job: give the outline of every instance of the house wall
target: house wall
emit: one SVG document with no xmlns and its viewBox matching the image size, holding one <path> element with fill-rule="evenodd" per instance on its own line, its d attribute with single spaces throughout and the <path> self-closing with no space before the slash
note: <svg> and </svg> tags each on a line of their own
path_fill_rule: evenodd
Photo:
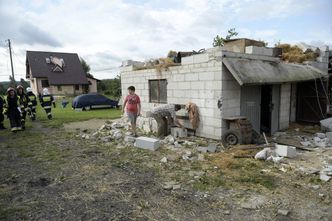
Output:
<svg viewBox="0 0 332 221">
<path fill-rule="evenodd" d="M 87 78 L 90 83 L 91 81 L 91 84 L 89 86 L 89 93 L 96 93 L 97 91 L 97 80 L 89 78 Z"/>
<path fill-rule="evenodd" d="M 167 79 L 167 103 L 183 104 L 184 105 L 191 101 L 199 107 L 200 123 L 196 133 L 197 136 L 220 139 L 221 135 L 221 115 L 217 104 L 221 94 L 221 62 L 214 59 L 214 52 L 210 53 L 202 54 L 182 58 L 182 66 L 169 67 L 167 71 L 163 71 L 159 72 L 154 69 L 134 71 L 132 66 L 122 68 L 121 74 L 122 92 L 123 96 L 127 94 L 127 88 L 132 85 L 136 87 L 136 92 L 141 98 L 143 115 L 154 107 L 160 104 L 149 102 L 149 87 L 148 80 L 159 79 Z M 190 127 L 187 121 L 185 125 L 190 128 Z"/>
<path fill-rule="evenodd" d="M 289 127 L 290 118 L 290 114 L 291 96 L 291 84 L 289 83 L 285 84 L 283 84 L 281 85 L 280 96 L 280 103 L 279 122 L 279 129 L 281 130 L 285 129 Z"/>
<path fill-rule="evenodd" d="M 83 93 L 83 89 L 82 85 L 79 85 L 79 90 L 74 90 L 74 85 L 61 85 L 61 90 L 58 90 L 58 87 L 53 85 L 52 84 L 49 88 L 49 92 L 53 94 L 54 95 L 62 95 L 66 96 L 71 95 L 78 95 Z"/>
</svg>

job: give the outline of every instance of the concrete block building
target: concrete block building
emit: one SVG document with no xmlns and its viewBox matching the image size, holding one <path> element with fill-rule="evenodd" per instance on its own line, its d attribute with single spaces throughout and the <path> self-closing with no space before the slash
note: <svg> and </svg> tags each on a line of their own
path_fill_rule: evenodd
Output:
<svg viewBox="0 0 332 221">
<path fill-rule="evenodd" d="M 136 70 L 134 65 L 122 67 L 121 73 L 122 95 L 127 95 L 127 87 L 132 85 L 136 87 L 136 92 L 141 98 L 143 115 L 152 108 L 159 105 L 170 103 L 185 105 L 189 102 L 193 102 L 198 106 L 200 117 L 200 123 L 195 135 L 210 138 L 221 139 L 222 134 L 229 128 L 225 118 L 232 116 L 246 116 L 251 122 L 257 132 L 273 133 L 279 130 L 287 128 L 290 122 L 296 120 L 297 104 L 296 99 L 297 95 L 296 88 L 298 83 L 327 77 L 327 73 L 311 65 L 291 64 L 283 62 L 276 56 L 275 49 L 263 47 L 253 40 L 247 41 L 240 40 L 238 46 L 233 40 L 230 46 L 220 47 L 209 49 L 202 53 L 182 58 L 179 66 L 168 67 L 164 70 L 150 69 Z M 184 120 L 185 127 L 191 128 L 190 122 Z M 146 128 L 154 130 L 155 127 L 143 126 Z M 255 44 L 250 45 L 253 41 Z M 151 122 L 151 118 L 147 122 Z"/>
</svg>

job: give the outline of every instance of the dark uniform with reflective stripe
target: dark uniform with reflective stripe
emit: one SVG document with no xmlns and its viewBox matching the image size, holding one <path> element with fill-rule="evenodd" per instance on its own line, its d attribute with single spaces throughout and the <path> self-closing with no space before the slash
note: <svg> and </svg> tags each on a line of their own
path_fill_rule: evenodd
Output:
<svg viewBox="0 0 332 221">
<path fill-rule="evenodd" d="M 3 111 L 4 105 L 4 100 L 0 94 L 0 131 L 1 129 L 5 129 L 5 128 L 3 124 L 4 120 L 4 112 L 3 114 L 4 109 Z"/>
<path fill-rule="evenodd" d="M 52 115 L 51 112 L 52 104 L 55 108 L 55 104 L 53 96 L 49 94 L 45 95 L 43 95 L 40 97 L 40 101 L 41 105 L 44 109 L 47 114 L 48 118 L 48 119 L 52 119 Z"/>
<path fill-rule="evenodd" d="M 19 110 L 20 108 L 20 103 L 19 98 L 16 94 L 12 97 L 9 96 L 11 95 L 7 95 L 5 98 L 4 113 L 6 114 L 10 121 L 11 129 L 14 132 L 22 129 L 21 124 L 21 114 Z"/>
<path fill-rule="evenodd" d="M 21 111 L 21 124 L 23 129 L 25 129 L 25 121 L 28 108 L 28 97 L 24 92 L 20 94 L 18 94 L 19 100 Z"/>
<path fill-rule="evenodd" d="M 37 102 L 37 98 L 33 92 L 27 92 L 28 102 L 28 114 L 31 119 L 34 120 L 36 119 L 36 110 Z"/>
</svg>

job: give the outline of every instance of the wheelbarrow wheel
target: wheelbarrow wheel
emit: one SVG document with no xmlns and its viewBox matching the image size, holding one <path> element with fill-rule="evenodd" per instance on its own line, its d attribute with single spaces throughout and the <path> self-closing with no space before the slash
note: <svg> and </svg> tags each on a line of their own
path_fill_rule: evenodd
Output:
<svg viewBox="0 0 332 221">
<path fill-rule="evenodd" d="M 225 132 L 222 137 L 222 142 L 225 147 L 233 146 L 238 144 L 242 143 L 242 140 L 240 132 L 235 130 L 229 130 Z"/>
</svg>

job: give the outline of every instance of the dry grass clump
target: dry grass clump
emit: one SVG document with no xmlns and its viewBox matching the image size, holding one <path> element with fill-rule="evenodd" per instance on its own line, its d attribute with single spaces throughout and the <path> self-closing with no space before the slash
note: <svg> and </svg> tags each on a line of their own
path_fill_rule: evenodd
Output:
<svg viewBox="0 0 332 221">
<path fill-rule="evenodd" d="M 297 46 L 296 45 L 292 46 L 289 44 L 280 44 L 275 47 L 281 48 L 283 52 L 282 55 L 282 60 L 283 60 L 290 63 L 302 63 L 306 61 L 314 61 L 319 55 L 319 51 L 314 51 L 310 49 L 308 49 L 304 52 L 302 49 Z"/>
</svg>

